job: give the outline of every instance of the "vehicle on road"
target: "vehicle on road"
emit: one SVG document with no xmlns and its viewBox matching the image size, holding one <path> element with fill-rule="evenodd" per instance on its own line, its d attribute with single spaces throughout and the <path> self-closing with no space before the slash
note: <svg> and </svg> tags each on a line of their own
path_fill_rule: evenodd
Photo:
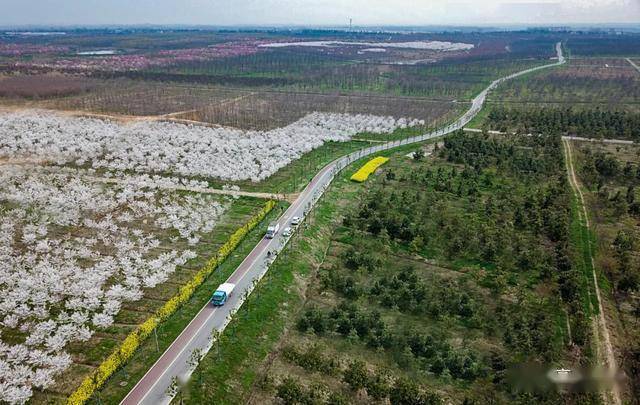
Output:
<svg viewBox="0 0 640 405">
<path fill-rule="evenodd" d="M 211 301 L 214 306 L 223 306 L 231 295 L 235 287 L 235 284 L 229 283 L 222 283 L 218 288 L 212 295 Z"/>
<path fill-rule="evenodd" d="M 294 226 L 296 226 L 300 224 L 301 222 L 301 217 L 298 216 L 294 216 L 291 221 L 291 224 Z"/>
<path fill-rule="evenodd" d="M 284 237 L 288 237 L 292 235 L 292 231 L 291 227 L 288 227 L 283 230 L 283 235 Z"/>
<path fill-rule="evenodd" d="M 269 240 L 270 239 L 274 238 L 277 233 L 278 233 L 279 229 L 280 228 L 279 223 L 275 222 L 273 223 L 272 223 L 268 226 L 266 236 Z"/>
</svg>

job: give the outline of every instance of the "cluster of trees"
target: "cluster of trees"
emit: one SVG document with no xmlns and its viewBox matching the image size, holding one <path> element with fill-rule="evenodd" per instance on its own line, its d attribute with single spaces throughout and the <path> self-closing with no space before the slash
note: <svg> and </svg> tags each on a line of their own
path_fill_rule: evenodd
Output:
<svg viewBox="0 0 640 405">
<path fill-rule="evenodd" d="M 585 287 L 580 272 L 571 262 L 568 244 L 568 235 L 570 198 L 559 137 L 549 136 L 522 138 L 516 142 L 475 134 L 457 133 L 447 139 L 439 154 L 443 159 L 464 166 L 420 165 L 407 173 L 395 174 L 391 168 L 380 185 L 371 190 L 357 211 L 344 219 L 344 224 L 376 236 L 377 241 L 391 240 L 404 245 L 414 252 L 447 261 L 463 260 L 492 268 L 483 281 L 484 286 L 500 291 L 524 278 L 536 282 L 552 283 L 560 292 L 567 306 L 571 309 L 574 340 L 577 344 L 585 344 L 588 332 L 581 293 Z M 432 314 L 436 312 L 473 320 L 481 310 L 470 289 L 453 282 L 451 286 L 441 280 L 434 284 L 439 290 L 427 287 L 412 271 L 405 270 L 376 280 L 372 287 L 359 286 L 353 274 L 341 276 L 329 268 L 325 283 L 352 300 L 365 294 L 383 306 L 395 306 L 404 312 Z M 503 337 L 518 352 L 542 359 L 551 353 L 557 354 L 562 343 L 562 336 L 557 335 L 557 321 L 552 303 L 536 307 L 526 299 L 516 305 L 522 316 L 504 322 Z M 363 248 L 357 244 L 344 252 L 343 259 L 346 268 L 368 271 L 380 267 L 381 261 L 378 247 Z"/>
<path fill-rule="evenodd" d="M 327 54 L 318 52 L 311 49 L 293 49 L 281 48 L 247 55 L 224 58 L 183 62 L 175 65 L 150 69 L 149 72 L 164 72 L 185 75 L 199 75 L 220 76 L 233 75 L 237 76 L 252 75 L 263 77 L 281 77 L 285 74 L 300 77 L 327 66 L 346 62 L 346 58 L 338 54 Z"/>
<path fill-rule="evenodd" d="M 580 176 L 590 188 L 600 190 L 604 185 L 615 183 L 620 183 L 627 186 L 635 186 L 640 184 L 640 165 L 629 162 L 623 164 L 613 155 L 600 150 L 592 150 L 589 146 L 581 149 L 582 155 L 580 161 Z"/>
<path fill-rule="evenodd" d="M 640 87 L 638 83 L 637 72 L 628 64 L 623 69 L 612 66 L 607 67 L 603 61 L 595 62 L 581 61 L 566 65 L 561 69 L 553 69 L 534 75 L 517 78 L 503 85 L 490 97 L 499 102 L 540 103 L 562 105 L 578 105 L 584 103 L 586 109 L 589 104 L 599 103 L 602 109 L 615 110 L 619 104 L 634 104 L 640 95 Z M 620 63 L 614 60 L 611 64 Z"/>
<path fill-rule="evenodd" d="M 414 330 L 405 333 L 401 342 L 398 342 L 401 349 L 400 364 L 416 360 L 420 363 L 420 367 L 428 370 L 439 376 L 446 376 L 469 381 L 473 381 L 479 377 L 486 375 L 484 360 L 479 358 L 475 352 L 468 348 L 453 348 L 443 336 L 435 336 Z"/>
<path fill-rule="evenodd" d="M 369 373 L 364 367 L 363 363 L 353 362 L 345 372 L 344 381 L 355 391 L 366 392 L 368 396 L 377 401 L 383 401 L 388 399 L 390 403 L 400 405 L 438 405 L 443 403 L 442 398 L 435 393 L 422 388 L 411 380 L 399 378 L 392 381 L 385 375 Z M 349 399 L 341 393 L 332 391 L 320 384 L 313 384 L 308 387 L 303 386 L 296 378 L 286 377 L 276 386 L 276 395 L 285 405 L 316 405 L 320 404 L 333 405 L 346 405 L 350 403 Z"/>
<path fill-rule="evenodd" d="M 640 286 L 640 269 L 633 268 L 632 255 L 636 250 L 637 240 L 633 233 L 623 230 L 619 230 L 613 242 L 615 257 L 618 263 L 618 272 L 615 278 L 616 289 L 621 292 L 626 293 L 637 291 Z"/>
<path fill-rule="evenodd" d="M 362 63 L 353 60 L 353 55 L 336 52 L 319 52 L 313 49 L 298 49 L 281 48 L 243 56 L 216 59 L 208 61 L 181 62 L 172 66 L 135 71 L 117 72 L 96 72 L 94 76 L 104 78 L 127 77 L 131 79 L 247 87 L 263 87 L 300 91 L 375 93 L 428 97 L 443 97 L 451 99 L 469 98 L 495 78 L 530 67 L 545 61 L 526 60 L 511 54 L 443 59 L 431 64 L 403 64 L 401 56 L 398 64 Z M 538 56 L 553 52 L 553 45 L 543 48 L 527 49 L 519 53 L 533 52 Z M 421 54 L 416 54 L 415 59 L 426 58 Z"/>
<path fill-rule="evenodd" d="M 627 375 L 632 376 L 629 380 L 632 391 L 636 398 L 640 393 L 640 382 L 638 371 L 640 367 L 640 349 L 638 345 L 638 321 L 640 317 L 640 301 L 636 298 L 640 287 L 640 264 L 637 257 L 638 245 L 638 230 L 637 221 L 640 216 L 640 203 L 637 196 L 640 179 L 640 169 L 637 163 L 637 150 L 635 146 L 617 146 L 615 151 L 607 151 L 599 145 L 584 145 L 578 149 L 577 158 L 580 178 L 592 192 L 593 199 L 589 199 L 598 240 L 597 264 L 605 273 L 612 287 L 616 306 L 621 317 L 626 339 L 620 343 L 627 346 L 622 352 L 623 358 L 622 363 Z M 621 156 L 625 156 L 626 163 L 622 162 Z"/>
<path fill-rule="evenodd" d="M 580 150 L 580 175 L 590 189 L 596 191 L 599 206 L 603 208 L 602 214 L 610 217 L 617 222 L 622 221 L 627 214 L 637 218 L 640 217 L 640 200 L 636 198 L 638 184 L 640 184 L 640 166 L 634 163 L 628 162 L 624 166 L 615 155 L 599 150 L 585 147 Z M 640 285 L 640 271 L 636 267 L 631 259 L 631 253 L 634 249 L 635 239 L 633 233 L 621 227 L 612 243 L 610 252 L 615 262 L 614 268 L 609 267 L 608 275 L 619 293 L 627 294 L 638 289 Z"/>
<path fill-rule="evenodd" d="M 276 387 L 276 397 L 280 399 L 284 405 L 317 405 L 321 404 L 332 405 L 345 405 L 349 404 L 348 398 L 340 393 L 332 391 L 325 386 L 320 384 L 313 384 L 308 387 L 303 386 L 298 380 L 292 377 L 285 377 Z"/>
<path fill-rule="evenodd" d="M 289 346 L 283 349 L 283 356 L 286 360 L 299 366 L 308 371 L 317 372 L 328 375 L 339 375 L 342 370 L 342 366 L 335 356 L 325 355 L 321 346 L 314 344 L 302 349 L 294 346 Z"/>
<path fill-rule="evenodd" d="M 493 107 L 487 115 L 486 125 L 490 128 L 502 131 L 513 131 L 522 134 L 530 133 L 579 135 L 588 137 L 603 138 L 615 138 L 640 140 L 640 114 L 626 111 L 612 111 L 597 109 L 578 110 L 573 108 L 523 108 Z"/>
<path fill-rule="evenodd" d="M 428 121 L 439 119 L 444 116 L 457 114 L 457 106 L 450 103 L 402 97 L 391 97 L 379 95 L 356 95 L 285 92 L 269 91 L 240 98 L 234 101 L 226 101 L 205 106 L 193 115 L 195 119 L 227 126 L 241 128 L 265 130 L 284 126 L 312 112 L 326 112 L 356 114 L 368 114 L 399 117 L 406 116 Z"/>
<path fill-rule="evenodd" d="M 417 275 L 412 267 L 408 267 L 390 278 L 382 276 L 376 280 L 370 291 L 370 296 L 382 306 L 387 307 L 396 307 L 401 311 L 422 314 L 426 314 L 439 319 L 446 315 L 457 316 L 468 320 L 477 315 L 480 306 L 469 292 L 473 288 L 458 280 L 445 280 L 437 276 L 428 283 L 424 281 Z"/>
<path fill-rule="evenodd" d="M 150 81 L 142 82 L 123 78 L 106 80 L 100 79 L 92 79 L 96 85 L 89 92 L 75 97 L 58 98 L 50 101 L 50 105 L 67 110 L 79 110 L 109 114 L 143 115 L 158 115 L 199 109 L 212 104 L 220 102 L 229 98 L 239 96 L 243 93 L 233 90 L 224 90 L 203 86 L 186 86 L 168 82 L 154 82 Z"/>
<path fill-rule="evenodd" d="M 298 329 L 303 332 L 311 331 L 319 335 L 331 333 L 336 333 L 352 340 L 360 340 L 373 348 L 381 348 L 388 349 L 392 347 L 394 343 L 394 339 L 391 330 L 386 323 L 382 320 L 381 314 L 378 310 L 366 311 L 358 307 L 355 303 L 343 302 L 329 311 L 316 308 L 310 308 L 305 311 L 297 323 Z"/>
<path fill-rule="evenodd" d="M 437 394 L 421 388 L 413 382 L 407 379 L 399 378 L 393 379 L 388 373 L 368 370 L 364 362 L 356 360 L 351 362 L 344 372 L 343 381 L 348 384 L 353 391 L 365 390 L 368 395 L 374 399 L 379 401 L 388 398 L 392 404 L 415 404 L 434 405 L 443 403 L 442 399 Z"/>
<path fill-rule="evenodd" d="M 487 390 L 493 398 L 520 398 L 520 394 L 511 394 L 507 371 L 515 364 L 529 361 L 550 364 L 563 357 L 568 343 L 565 310 L 569 315 L 572 342 L 581 347 L 588 346 L 589 318 L 584 312 L 584 277 L 580 269 L 572 264 L 568 240 L 571 199 L 564 166 L 560 137 L 541 136 L 512 139 L 460 132 L 450 136 L 427 164 L 416 158 L 412 163 L 386 166 L 354 208 L 344 216 L 340 252 L 319 274 L 320 290 L 334 290 L 339 304 L 330 308 L 309 307 L 304 311 L 297 324 L 300 331 L 326 337 L 339 336 L 382 353 L 408 373 L 427 372 L 439 376 L 438 383 L 493 381 Z M 335 368 L 317 353 L 298 353 L 295 362 L 312 371 L 335 376 Z M 357 364 L 348 366 L 349 384 L 371 392 L 379 392 Z M 464 270 L 455 277 L 448 277 L 438 271 L 421 271 L 419 255 L 440 266 Z M 472 339 L 462 344 L 454 343 L 458 328 L 495 346 L 495 350 L 486 350 Z M 537 399 L 546 398 L 547 394 L 525 394 Z M 480 396 L 467 391 L 469 401 Z M 501 299 L 507 293 L 512 299 Z"/>
<path fill-rule="evenodd" d="M 550 136 L 534 137 L 530 139 L 524 139 L 518 144 L 506 142 L 489 137 L 465 134 L 462 130 L 445 139 L 444 148 L 440 152 L 441 157 L 450 162 L 473 167 L 477 171 L 494 165 L 504 173 L 509 175 L 518 174 L 525 174 L 529 177 L 539 175 L 548 175 L 556 173 L 562 166 L 560 141 L 556 136 Z M 468 171 L 463 173 L 469 175 Z"/>
<path fill-rule="evenodd" d="M 0 82 L 0 97 L 37 99 L 51 97 L 60 97 L 73 95 L 88 92 L 96 86 L 95 82 L 87 78 L 80 76 L 50 75 L 19 75 L 3 78 Z"/>
<path fill-rule="evenodd" d="M 562 336 L 558 327 L 557 320 L 553 318 L 555 312 L 553 308 L 562 304 L 555 298 L 546 298 L 542 299 L 529 295 L 520 297 L 516 303 L 506 303 L 498 307 L 496 311 L 497 319 L 497 324 L 502 331 L 503 341 L 516 357 L 523 358 L 536 358 L 548 363 L 558 357 L 563 347 Z M 584 344 L 586 340 L 585 333 L 589 330 L 588 319 L 583 317 L 581 321 L 586 323 L 576 330 L 573 337 L 577 344 Z"/>
<path fill-rule="evenodd" d="M 546 241 L 560 241 L 566 231 L 568 216 L 568 199 L 565 176 L 552 169 L 561 167 L 562 161 L 556 150 L 544 144 L 536 146 L 534 150 L 501 146 L 494 148 L 495 140 L 480 141 L 485 152 L 473 152 L 474 141 L 451 141 L 443 155 L 454 161 L 468 160 L 479 166 L 486 166 L 493 160 L 502 167 L 516 168 L 513 179 L 498 176 L 491 170 L 480 172 L 468 166 L 464 170 L 424 166 L 398 179 L 400 187 L 387 187 L 383 185 L 371 191 L 357 212 L 345 218 L 344 223 L 383 239 L 387 237 L 410 246 L 418 252 L 427 252 L 444 260 L 463 259 L 492 263 L 507 271 L 551 274 L 551 254 L 545 251 Z M 367 265 L 372 258 L 362 250 L 351 255 L 347 250 L 346 265 L 354 268 Z M 492 160 L 491 151 L 499 151 L 499 156 Z M 421 187 L 401 186 L 408 181 Z M 525 181 L 525 185 L 514 177 L 517 173 Z M 482 136 L 460 134 L 455 137 L 478 137 Z M 528 151 L 529 156 L 521 159 L 517 156 Z M 351 263 L 357 257 L 358 263 Z"/>
<path fill-rule="evenodd" d="M 297 326 L 301 332 L 313 332 L 319 335 L 326 335 L 335 333 L 353 341 L 361 341 L 373 349 L 385 350 L 391 352 L 399 365 L 408 367 L 415 363 L 421 368 L 432 372 L 438 375 L 445 375 L 458 379 L 473 380 L 478 377 L 485 374 L 485 368 L 482 361 L 474 352 L 467 348 L 454 348 L 443 336 L 435 337 L 417 330 L 405 331 L 389 326 L 382 318 L 380 312 L 376 310 L 368 311 L 363 310 L 353 303 L 344 302 L 330 310 L 324 310 L 317 308 L 310 308 L 306 310 L 298 321 Z M 301 355 L 297 355 L 297 362 L 303 362 L 315 370 L 329 368 L 327 361 L 310 360 Z"/>
<path fill-rule="evenodd" d="M 55 169 L 37 166 L 7 166 L 0 173 L 0 271 L 5 277 L 1 287 L 0 301 L 3 338 L 0 347 L 1 379 L 5 387 L 0 392 L 0 401 L 10 403 L 24 403 L 31 397 L 33 388 L 47 388 L 73 361 L 64 349 L 80 351 L 96 330 L 110 331 L 122 307 L 141 299 L 147 290 L 165 282 L 177 269 L 198 256 L 188 245 L 196 245 L 202 237 L 208 236 L 228 209 L 231 201 L 210 195 L 178 194 L 154 190 L 154 182 L 145 183 L 143 178 L 123 178 L 121 185 L 108 187 L 87 178 L 88 172 L 69 168 Z M 121 352 L 131 353 L 139 342 L 137 331 L 124 341 Z M 111 375 L 115 366 L 113 361 L 107 361 L 101 366 L 100 376 Z M 16 333 L 23 337 L 19 341 L 4 338 Z M 170 300 L 166 308 L 173 309 L 178 301 Z M 164 185 L 173 183 L 170 179 L 164 179 Z M 87 392 L 81 387 L 79 396 Z M 47 270 L 34 272 L 34 268 Z"/>
<path fill-rule="evenodd" d="M 511 57 L 526 57 L 537 56 L 546 59 L 556 56 L 555 47 L 556 43 L 560 41 L 562 38 L 553 34 L 549 35 L 548 33 L 541 33 L 530 37 L 526 37 L 518 39 L 509 44 L 509 49 Z"/>
<path fill-rule="evenodd" d="M 571 51 L 573 55 L 590 56 L 596 55 L 600 56 L 607 55 L 637 55 L 638 43 L 638 35 L 625 35 L 587 34 L 589 35 L 572 36 L 568 38 L 567 46 Z"/>
<path fill-rule="evenodd" d="M 303 368 L 307 371 L 327 374 L 339 378 L 354 392 L 363 391 L 373 399 L 378 401 L 390 398 L 392 402 L 400 404 L 404 403 L 419 404 L 417 403 L 433 404 L 440 403 L 440 399 L 437 395 L 422 389 L 416 384 L 401 378 L 395 378 L 387 371 L 370 370 L 364 362 L 357 360 L 344 363 L 339 361 L 333 356 L 323 354 L 323 349 L 318 345 L 312 345 L 305 348 L 287 347 L 284 351 L 284 356 L 286 360 Z M 300 385 L 295 381 L 289 378 L 282 381 L 277 389 L 279 397 L 286 400 L 292 391 L 305 397 L 320 397 L 324 395 L 317 395 L 317 388 L 311 387 L 306 393 L 303 387 L 299 389 L 292 387 Z M 324 400 L 328 403 L 334 403 L 339 394 L 332 393 Z M 305 403 L 302 401 L 296 403 Z"/>
<path fill-rule="evenodd" d="M 350 300 L 355 300 L 361 297 L 365 297 L 383 307 L 390 308 L 395 308 L 402 312 L 419 315 L 427 315 L 435 319 L 441 319 L 446 316 L 457 316 L 469 323 L 479 324 L 482 313 L 480 305 L 474 297 L 475 289 L 471 284 L 460 280 L 447 280 L 435 274 L 428 280 L 416 274 L 414 267 L 405 265 L 398 273 L 373 278 L 373 285 L 358 282 L 353 274 L 345 274 L 334 267 L 328 269 L 320 275 L 325 288 L 331 288 Z M 354 269 L 365 270 L 370 267 L 369 272 L 382 266 L 382 262 L 372 250 L 363 247 L 364 251 L 356 256 L 364 262 L 354 266 L 354 249 L 350 248 L 346 253 L 344 258 L 350 261 L 344 265 Z M 366 280 L 372 280 L 368 275 Z"/>
</svg>

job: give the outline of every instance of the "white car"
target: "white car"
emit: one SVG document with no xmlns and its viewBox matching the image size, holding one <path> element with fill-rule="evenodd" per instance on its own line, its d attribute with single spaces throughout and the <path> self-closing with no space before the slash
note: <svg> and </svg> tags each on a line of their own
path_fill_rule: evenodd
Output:
<svg viewBox="0 0 640 405">
<path fill-rule="evenodd" d="M 291 224 L 295 226 L 299 225 L 301 222 L 301 217 L 297 216 L 294 216 L 291 221 Z"/>
<path fill-rule="evenodd" d="M 288 237 L 292 235 L 292 229 L 289 227 L 288 227 L 284 229 L 282 234 L 284 237 Z"/>
</svg>

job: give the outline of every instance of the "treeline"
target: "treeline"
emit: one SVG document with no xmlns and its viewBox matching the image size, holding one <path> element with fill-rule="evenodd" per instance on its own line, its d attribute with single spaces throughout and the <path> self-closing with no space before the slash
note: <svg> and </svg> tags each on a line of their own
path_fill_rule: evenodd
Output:
<svg viewBox="0 0 640 405">
<path fill-rule="evenodd" d="M 567 42 L 567 46 L 571 51 L 572 56 L 582 55 L 586 56 L 619 55 L 637 55 L 638 51 L 638 43 L 640 36 L 636 34 L 632 35 L 598 35 L 576 36 L 570 36 Z"/>
<path fill-rule="evenodd" d="M 597 109 L 587 110 L 578 110 L 571 108 L 532 108 L 528 109 L 514 108 L 509 108 L 497 106 L 492 108 L 487 116 L 486 127 L 491 129 L 503 131 L 513 131 L 522 134 L 532 133 L 539 134 L 558 134 L 577 135 L 596 138 L 614 138 L 640 140 L 640 113 L 636 113 L 624 111 L 610 111 Z"/>
</svg>

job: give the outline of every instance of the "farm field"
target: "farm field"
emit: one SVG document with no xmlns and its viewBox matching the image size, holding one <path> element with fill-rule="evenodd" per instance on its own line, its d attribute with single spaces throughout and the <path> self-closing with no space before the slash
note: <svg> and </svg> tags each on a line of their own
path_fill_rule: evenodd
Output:
<svg viewBox="0 0 640 405">
<path fill-rule="evenodd" d="M 627 104 L 637 104 L 638 97 L 640 90 L 640 73 L 635 69 L 623 58 L 616 59 L 570 59 L 568 64 L 558 68 L 517 79 L 502 87 L 491 96 L 491 101 L 500 102 L 563 103 L 590 104 L 598 104 L 616 106 Z"/>
<path fill-rule="evenodd" d="M 563 134 L 591 137 L 605 137 L 621 139 L 638 139 L 637 126 L 636 122 L 640 116 L 640 73 L 628 62 L 626 57 L 603 56 L 597 57 L 574 57 L 564 66 L 522 77 L 505 84 L 490 95 L 486 110 L 472 123 L 472 127 L 503 131 L 528 133 L 544 131 L 548 133 L 559 132 Z"/>
<path fill-rule="evenodd" d="M 5 105 L 72 110 L 111 115 L 152 116 L 166 115 L 218 125 L 267 130 L 287 125 L 312 112 L 359 113 L 399 117 L 408 116 L 430 122 L 449 119 L 458 109 L 454 101 L 465 102 L 495 78 L 531 66 L 542 64 L 553 54 L 554 37 L 542 38 L 524 35 L 429 35 L 428 39 L 466 45 L 466 49 L 419 49 L 422 45 L 430 43 L 424 34 L 382 36 L 374 33 L 363 33 L 350 42 L 369 43 L 386 52 L 362 52 L 367 47 L 342 45 L 327 47 L 270 47 L 266 45 L 284 43 L 282 35 L 271 33 L 257 33 L 253 36 L 220 33 L 211 35 L 212 46 L 203 51 L 201 34 L 173 32 L 164 36 L 153 33 L 128 33 L 128 40 L 108 32 L 95 33 L 95 52 L 112 50 L 115 54 L 81 54 L 92 51 L 91 36 L 84 32 L 38 39 L 0 37 L 0 41 L 14 41 L 4 49 L 5 61 L 0 68 L 6 72 L 0 79 L 0 102 Z M 339 34 L 313 32 L 299 34 L 300 41 L 307 34 L 314 38 L 323 35 L 328 39 L 339 39 Z M 414 48 L 392 46 L 395 44 L 417 44 Z M 382 48 L 380 41 L 390 45 Z"/>
<path fill-rule="evenodd" d="M 269 130 L 288 125 L 314 112 L 364 114 L 400 117 L 408 116 L 429 122 L 444 121 L 456 115 L 464 103 L 459 103 L 421 98 L 378 95 L 349 95 L 276 91 L 261 89 L 251 89 L 204 86 L 123 79 L 98 80 L 47 75 L 33 76 L 16 76 L 0 80 L 0 94 L 15 95 L 4 99 L 4 104 L 13 107 L 26 107 L 70 111 L 88 114 L 105 114 L 121 120 L 151 119 L 196 122 L 251 130 Z"/>
<path fill-rule="evenodd" d="M 265 60 L 245 68 L 245 59 L 227 60 L 218 63 L 226 65 L 221 70 L 226 73 L 207 75 L 209 81 L 262 88 L 267 87 L 290 91 L 314 91 L 326 93 L 339 92 L 412 96 L 449 100 L 458 99 L 466 100 L 485 87 L 494 78 L 532 66 L 544 64 L 546 60 L 539 57 L 521 58 L 502 57 L 487 65 L 486 60 L 462 59 L 447 60 L 424 64 L 402 64 L 338 62 L 333 64 L 319 63 L 309 64 L 307 59 L 291 59 L 287 56 L 275 53 L 261 56 L 275 61 Z M 191 77 L 194 81 L 202 76 L 166 74 L 166 80 L 177 79 L 179 75 L 185 81 Z M 251 69 L 250 73 L 233 73 L 245 69 Z M 163 78 L 161 73 L 148 77 Z M 275 66 L 272 70 L 263 70 Z M 234 62 L 240 66 L 233 66 Z M 213 72 L 217 71 L 214 65 Z"/>
<path fill-rule="evenodd" d="M 505 140 L 458 134 L 447 139 L 430 157 L 407 158 L 408 148 L 391 154 L 391 160 L 362 186 L 346 180 L 360 164 L 345 172 L 323 201 L 309 227 L 296 242 L 297 247 L 276 263 L 270 282 L 256 292 L 236 328 L 207 355 L 188 386 L 175 400 L 231 402 L 238 398 L 249 403 L 274 403 L 316 400 L 322 403 L 362 403 L 407 395 L 433 401 L 489 400 L 501 403 L 515 400 L 506 377 L 516 364 L 529 361 L 552 365 L 589 363 L 589 327 L 586 323 L 588 285 L 581 284 L 579 269 L 569 265 L 560 281 L 550 276 L 564 256 L 572 256 L 567 243 L 571 199 L 562 190 L 564 179 L 559 138 Z M 529 205 L 527 219 L 518 216 L 519 208 L 536 200 L 536 195 L 554 195 L 545 208 Z M 554 403 L 560 399 L 555 391 L 519 396 Z M 489 248 L 481 240 L 499 228 L 501 237 Z M 268 329 L 255 329 L 259 319 L 270 318 Z M 567 290 L 567 283 L 577 283 L 572 293 L 558 293 Z M 503 154 L 515 148 L 516 155 Z M 251 346 L 259 336 L 260 346 Z M 501 384 L 486 384 L 499 378 Z"/>
</svg>

